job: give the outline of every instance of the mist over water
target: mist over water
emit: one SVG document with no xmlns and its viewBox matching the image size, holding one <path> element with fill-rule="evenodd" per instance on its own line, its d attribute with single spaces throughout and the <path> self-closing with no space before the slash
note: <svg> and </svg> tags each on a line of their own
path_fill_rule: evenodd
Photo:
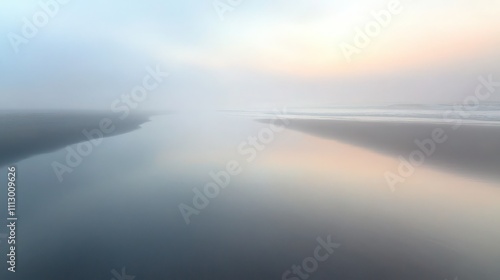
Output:
<svg viewBox="0 0 500 280">
<path fill-rule="evenodd" d="M 310 275 L 311 279 L 453 279 L 498 279 L 500 257 L 498 240 L 500 225 L 496 218 L 500 212 L 500 189 L 496 180 L 482 180 L 481 176 L 464 176 L 459 172 L 444 172 L 432 165 L 422 167 L 393 194 L 382 175 L 397 166 L 396 152 L 408 151 L 412 136 L 420 136 L 433 125 L 399 125 L 397 129 L 407 129 L 397 139 L 393 126 L 381 123 L 363 124 L 292 119 L 286 130 L 275 133 L 272 140 L 250 160 L 250 155 L 239 152 L 237 147 L 270 126 L 255 119 L 208 113 L 204 115 L 177 114 L 133 120 L 121 135 L 105 139 L 60 183 L 51 165 L 55 161 L 64 162 L 66 155 L 65 145 L 82 141 L 73 137 L 78 129 L 90 128 L 102 116 L 78 117 L 78 124 L 66 136 L 53 141 L 48 136 L 31 146 L 42 147 L 18 163 L 18 210 L 20 219 L 18 231 L 18 279 L 112 279 L 112 271 L 126 267 L 126 273 L 139 279 L 282 279 L 283 273 L 313 254 L 318 237 L 331 239 L 341 245 Z M 186 225 L 178 206 L 183 203 L 193 206 L 194 188 L 200 189 L 213 180 L 209 173 L 224 170 L 229 161 L 237 161 L 242 169 L 199 214 L 190 216 L 190 224 Z M 459 136 L 449 136 L 454 142 L 444 143 L 436 159 L 465 162 L 466 154 L 449 153 L 452 146 L 474 140 L 478 132 L 485 136 L 484 128 L 466 127 Z M 65 126 L 70 115 L 52 120 L 50 127 Z M 486 154 L 485 167 L 492 167 L 499 162 Z M 11 161 L 18 157 L 14 149 L 9 156 Z M 391 138 L 392 142 L 381 141 L 382 136 Z M 1 192 L 0 199 L 6 200 L 6 192 Z M 6 174 L 6 168 L 1 168 L 1 174 Z"/>
<path fill-rule="evenodd" d="M 13 0 L 0 2 L 0 54 L 0 261 L 0 280 L 179 280 L 317 280 L 500 280 L 500 53 L 500 1 L 386 0 L 331 1 L 160 0 L 126 1 Z"/>
</svg>

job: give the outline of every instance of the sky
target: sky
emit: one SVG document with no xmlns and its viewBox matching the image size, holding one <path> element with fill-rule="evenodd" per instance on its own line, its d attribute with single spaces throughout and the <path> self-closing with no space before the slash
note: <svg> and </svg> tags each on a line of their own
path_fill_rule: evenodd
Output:
<svg viewBox="0 0 500 280">
<path fill-rule="evenodd" d="M 175 110 L 196 114 L 193 118 L 171 114 L 143 124 L 138 132 L 108 138 L 61 182 L 53 168 L 54 162 L 67 162 L 69 150 L 59 148 L 82 138 L 80 129 L 100 117 L 79 114 L 15 115 L 3 119 L 5 151 L 9 161 L 25 157 L 30 151 L 40 149 L 18 164 L 20 179 L 20 210 L 24 220 L 18 239 L 24 242 L 19 255 L 29 269 L 20 269 L 24 280 L 43 273 L 51 279 L 93 278 L 111 279 L 110 270 L 124 266 L 144 280 L 160 272 L 170 278 L 185 278 L 187 265 L 196 264 L 195 272 L 206 276 L 205 263 L 215 267 L 215 280 L 232 268 L 249 278 L 248 268 L 256 267 L 260 277 L 276 279 L 300 257 L 308 256 L 318 233 L 332 234 L 344 249 L 330 259 L 335 266 L 324 266 L 326 276 L 356 275 L 359 280 L 369 275 L 383 279 L 407 279 L 421 264 L 424 269 L 412 276 L 421 279 L 475 279 L 499 279 L 500 226 L 495 217 L 500 210 L 498 182 L 424 165 L 393 194 L 383 175 L 398 168 L 401 160 L 364 145 L 289 127 L 250 164 L 238 150 L 240 143 L 264 131 L 265 123 L 200 113 L 223 109 L 270 109 L 288 107 L 314 108 L 341 105 L 375 105 L 401 103 L 460 103 L 475 92 L 479 75 L 500 82 L 500 0 L 405 0 L 394 4 L 393 0 L 273 0 L 180 0 L 108 1 L 0 0 L 0 112 L 8 110 L 107 110 L 106 114 L 136 89 L 147 88 L 145 97 L 133 110 Z M 210 172 L 223 170 L 231 159 L 242 163 L 245 171 L 187 228 L 177 206 L 192 200 L 194 190 L 211 181 Z M 414 142 L 405 141 L 422 130 L 405 133 L 370 124 L 360 130 L 360 142 L 377 137 L 394 148 Z M 465 142 L 483 151 L 493 147 L 491 135 L 462 127 L 466 140 L 458 136 L 448 144 Z M 43 21 L 46 9 L 51 13 L 46 23 L 24 36 L 32 21 Z M 365 30 L 380 26 L 365 44 L 357 30 Z M 341 133 L 341 128 L 311 126 L 329 134 Z M 463 149 L 451 159 L 467 157 L 476 149 Z M 30 134 L 40 143 L 16 141 Z M 376 25 L 375 15 L 385 15 L 385 23 Z M 432 132 L 431 128 L 417 138 L 424 139 Z M 441 145 L 436 155 L 450 151 Z M 346 57 L 345 45 L 355 52 Z M 494 93 L 488 101 L 500 101 Z M 491 277 L 477 277 L 480 271 Z"/>
<path fill-rule="evenodd" d="M 300 107 L 321 107 L 339 105 L 371 105 L 401 103 L 456 103 L 473 93 L 479 75 L 499 77 L 500 47 L 499 25 L 500 1 L 487 0 L 465 1 L 424 0 L 420 1 L 361 1 L 262 1 L 214 1 L 210 0 L 160 1 L 69 1 L 52 6 L 52 16 L 32 36 L 21 43 L 13 44 L 13 36 L 23 36 L 24 18 L 31 22 L 44 11 L 41 3 L 59 3 L 44 1 L 1 1 L 0 7 L 1 26 L 0 61 L 0 109 L 100 109 L 108 110 L 115 100 L 142 83 L 148 67 L 158 67 L 171 75 L 140 104 L 139 109 L 184 110 L 195 112 L 218 109 L 259 109 L 279 106 Z M 390 5 L 398 5 L 398 9 L 370 40 L 348 59 L 341 46 L 346 43 L 354 47 L 358 28 L 363 30 L 374 22 L 374 15 L 389 11 Z M 500 97 L 493 96 L 491 101 L 500 101 Z"/>
</svg>

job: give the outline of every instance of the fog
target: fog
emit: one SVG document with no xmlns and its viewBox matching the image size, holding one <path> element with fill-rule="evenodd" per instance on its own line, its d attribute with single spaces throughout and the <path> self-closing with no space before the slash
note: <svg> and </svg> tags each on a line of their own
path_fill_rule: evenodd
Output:
<svg viewBox="0 0 500 280">
<path fill-rule="evenodd" d="M 18 162 L 18 243 L 18 271 L 15 279 L 112 279 L 112 271 L 126 267 L 126 274 L 141 279 L 281 279 L 283 273 L 313 254 L 318 238 L 330 238 L 340 245 L 325 262 L 321 262 L 310 278 L 372 279 L 452 279 L 456 276 L 465 279 L 498 279 L 499 246 L 496 241 L 500 230 L 495 218 L 500 212 L 498 181 L 490 183 L 457 177 L 450 173 L 419 168 L 411 179 L 392 193 L 383 178 L 384 171 L 393 169 L 397 160 L 353 146 L 367 144 L 362 140 L 368 137 L 376 144 L 368 148 L 379 149 L 376 135 L 385 135 L 395 151 L 407 151 L 407 137 L 388 137 L 394 134 L 393 125 L 374 123 L 373 128 L 349 122 L 349 130 L 341 122 L 316 122 L 292 120 L 289 129 L 279 132 L 252 161 L 238 152 L 238 146 L 250 136 L 257 135 L 269 125 L 255 119 L 220 115 L 191 116 L 181 115 L 155 116 L 140 129 L 104 140 L 72 173 L 64 174 L 64 182 L 59 182 L 51 164 L 55 161 L 63 162 L 67 152 L 63 148 Z M 242 170 L 199 214 L 190 216 L 191 223 L 187 226 L 179 209 L 181 203 L 192 205 L 193 191 L 211 181 L 210 172 L 223 170 L 231 159 L 239 162 Z M 433 125 L 403 125 L 407 129 L 400 135 L 422 136 Z M 325 124 L 331 129 L 327 139 L 293 131 L 304 130 L 312 134 Z M 63 127 L 67 119 L 65 115 L 52 123 L 52 127 Z M 461 129 L 462 136 L 469 132 L 471 138 L 479 127 Z M 455 141 L 442 145 L 444 160 L 450 148 Z M 80 116 L 81 128 L 96 115 L 89 119 Z M 336 139 L 349 140 L 349 145 L 339 143 Z M 459 155 L 449 160 L 463 160 Z M 456 135 L 457 143 L 465 140 Z M 0 198 L 7 199 L 5 191 Z"/>
</svg>

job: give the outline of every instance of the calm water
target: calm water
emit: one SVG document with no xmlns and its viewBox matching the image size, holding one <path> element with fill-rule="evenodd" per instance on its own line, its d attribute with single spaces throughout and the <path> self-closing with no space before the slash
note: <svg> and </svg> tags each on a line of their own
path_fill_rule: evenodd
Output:
<svg viewBox="0 0 500 280">
<path fill-rule="evenodd" d="M 65 163 L 68 152 L 64 146 L 79 140 L 69 137 L 56 145 L 38 143 L 30 156 L 18 163 L 18 252 L 16 276 L 6 279 L 112 279 L 122 267 L 137 280 L 152 279 L 303 279 L 297 274 L 282 278 L 285 272 L 314 254 L 319 238 L 330 239 L 341 245 L 308 275 L 308 279 L 462 279 L 498 279 L 500 258 L 500 182 L 496 176 L 462 172 L 467 166 L 446 165 L 462 158 L 448 156 L 456 150 L 447 147 L 462 142 L 455 140 L 437 147 L 436 160 L 417 168 L 414 174 L 392 191 L 384 177 L 384 172 L 397 170 L 399 152 L 404 156 L 411 146 L 397 145 L 407 138 L 393 138 L 392 150 L 373 144 L 378 141 L 374 136 L 394 133 L 393 128 L 377 122 L 358 128 L 331 122 L 318 125 L 294 121 L 283 131 L 266 130 L 270 125 L 249 118 L 212 114 L 197 115 L 173 114 L 152 117 L 150 121 L 135 119 L 117 135 L 104 139 L 59 181 L 54 171 L 53 162 Z M 198 209 L 192 204 L 195 192 L 214 180 L 209 173 L 226 170 L 229 162 L 241 172 L 230 176 L 230 182 L 209 199 L 206 208 Z M 464 139 L 473 146 L 477 133 L 473 128 L 465 128 L 452 139 Z M 82 125 L 66 131 L 79 131 L 100 118 L 79 116 Z M 189 216 L 189 226 L 178 207 L 182 204 L 192 207 L 197 212 Z M 401 132 L 411 140 L 410 131 L 432 132 L 433 125 Z M 249 138 L 266 137 L 266 142 L 252 147 Z M 496 161 L 488 158 L 487 167 L 494 171 Z M 0 168 L 2 181 L 6 182 L 6 166 Z M 56 119 L 46 127 L 62 126 Z M 6 241 L 0 243 L 2 254 L 6 253 Z M 0 193 L 0 199 L 6 200 L 6 191 Z M 3 221 L 6 216 L 5 210 L 1 209 Z M 17 160 L 12 152 L 10 162 Z M 41 136 L 40 141 L 53 141 Z"/>
</svg>

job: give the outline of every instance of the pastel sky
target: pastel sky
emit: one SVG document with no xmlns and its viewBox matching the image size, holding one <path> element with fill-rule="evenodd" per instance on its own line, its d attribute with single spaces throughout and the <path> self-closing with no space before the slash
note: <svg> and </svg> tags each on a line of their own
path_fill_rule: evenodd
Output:
<svg viewBox="0 0 500 280">
<path fill-rule="evenodd" d="M 243 0 L 220 18 L 212 0 L 159 1 L 72 1 L 61 6 L 53 17 L 26 43 L 20 44 L 18 54 L 14 51 L 9 34 L 22 35 L 23 17 L 30 19 L 39 11 L 43 11 L 38 1 L 1 1 L 0 6 L 0 31 L 4 39 L 0 41 L 0 85 L 1 109 L 109 109 L 112 102 L 139 84 L 146 73 L 145 67 L 158 65 L 172 75 L 141 104 L 141 109 L 172 109 L 201 110 L 275 107 L 284 105 L 306 107 L 341 105 L 364 105 L 396 103 L 454 103 L 473 93 L 479 75 L 492 75 L 500 81 L 500 1 L 488 0 L 467 1 L 463 0 L 447 1 L 442 0 L 400 1 L 401 11 L 363 48 L 348 61 L 339 46 L 343 43 L 354 44 L 357 27 L 362 29 L 374 19 L 372 13 L 386 9 L 392 1 L 274 0 Z M 491 101 L 499 101 L 500 97 L 494 96 Z"/>
</svg>

